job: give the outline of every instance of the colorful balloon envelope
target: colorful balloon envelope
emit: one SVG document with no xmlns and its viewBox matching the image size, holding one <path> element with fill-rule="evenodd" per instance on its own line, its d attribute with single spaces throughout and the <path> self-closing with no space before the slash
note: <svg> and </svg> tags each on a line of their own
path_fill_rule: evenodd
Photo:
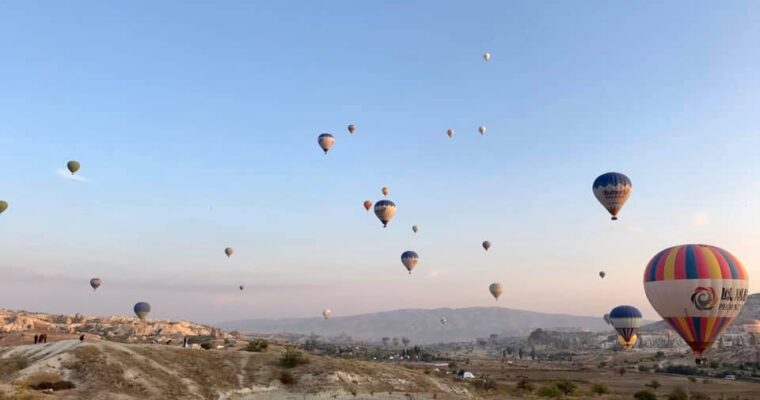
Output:
<svg viewBox="0 0 760 400">
<path fill-rule="evenodd" d="M 413 269 L 415 268 L 419 261 L 419 256 L 416 252 L 412 251 L 405 251 L 401 256 L 401 261 L 404 266 L 408 271 L 410 275 Z"/>
<path fill-rule="evenodd" d="M 630 350 L 634 347 L 637 342 L 638 338 L 637 334 L 633 334 L 628 340 L 625 340 L 622 336 L 618 336 L 617 339 L 618 344 L 626 350 Z"/>
<path fill-rule="evenodd" d="M 324 133 L 318 136 L 318 143 L 320 147 L 321 147 L 325 154 L 327 154 L 334 144 L 335 141 L 334 136 L 328 133 Z"/>
<path fill-rule="evenodd" d="M 614 172 L 608 172 L 596 178 L 593 184 L 593 193 L 597 199 L 612 216 L 611 220 L 618 220 L 617 216 L 623 206 L 632 193 L 632 184 L 629 178 L 625 174 Z"/>
<path fill-rule="evenodd" d="M 383 223 L 383 227 L 387 227 L 388 222 L 395 216 L 396 210 L 396 204 L 389 200 L 381 200 L 376 202 L 374 206 L 374 212 L 378 219 Z"/>
<path fill-rule="evenodd" d="M 496 301 L 502 295 L 504 291 L 503 286 L 499 283 L 492 283 L 489 287 L 489 291 L 495 299 Z"/>
<path fill-rule="evenodd" d="M 151 310 L 151 306 L 146 302 L 139 302 L 134 305 L 133 310 L 136 315 L 140 320 L 144 320 L 147 317 Z"/>
<path fill-rule="evenodd" d="M 611 325 L 610 315 L 611 314 L 607 313 L 603 315 L 603 317 L 604 321 L 609 325 Z"/>
<path fill-rule="evenodd" d="M 637 332 L 641 322 L 642 316 L 641 312 L 635 307 L 627 305 L 621 305 L 611 310 L 609 314 L 610 323 L 616 331 L 625 341 L 629 341 Z"/>
<path fill-rule="evenodd" d="M 92 278 L 90 281 L 90 286 L 92 287 L 94 291 L 98 289 L 102 282 L 101 279 L 97 278 Z"/>
<path fill-rule="evenodd" d="M 644 287 L 647 297 L 654 308 L 660 315 L 689 345 L 700 363 L 702 353 L 709 348 L 722 334 L 740 312 L 748 296 L 748 275 L 738 259 L 728 252 L 715 246 L 696 244 L 688 244 L 671 247 L 656 254 L 646 267 L 644 275 Z"/>
</svg>

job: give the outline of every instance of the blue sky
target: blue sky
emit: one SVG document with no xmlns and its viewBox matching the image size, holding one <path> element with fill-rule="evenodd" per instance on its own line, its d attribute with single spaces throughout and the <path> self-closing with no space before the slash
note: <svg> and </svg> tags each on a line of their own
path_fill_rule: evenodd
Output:
<svg viewBox="0 0 760 400">
<path fill-rule="evenodd" d="M 71 313 L 128 314 L 136 301 L 150 301 L 155 316 L 212 321 L 256 317 L 316 316 L 326 306 L 341 315 L 405 307 L 454 307 L 494 305 L 486 289 L 493 280 L 503 282 L 506 292 L 498 305 L 540 311 L 600 315 L 619 303 L 639 306 L 648 318 L 656 318 L 644 295 L 641 276 L 650 256 L 670 245 L 700 241 L 726 248 L 744 262 L 751 278 L 759 275 L 760 105 L 760 5 L 753 2 L 636 2 L 338 2 L 15 2 L 0 2 L 0 197 L 11 204 L 0 218 L 0 307 Z M 614 224 L 590 192 L 594 177 L 608 171 L 625 172 L 634 182 L 634 194 Z M 380 188 L 388 185 L 399 212 L 387 230 L 360 207 L 363 199 L 380 200 Z M 420 252 L 421 262 L 410 278 L 398 259 L 407 248 Z M 58 173 L 70 158 L 82 161 L 81 180 L 68 179 Z M 336 135 L 335 148 L 325 157 L 315 142 L 322 131 Z M 93 275 L 104 279 L 98 294 L 89 293 L 87 283 Z M 237 250 L 230 260 L 222 254 L 227 245 Z M 356 122 L 358 132 L 351 137 L 344 127 Z M 479 246 L 484 239 L 494 244 L 487 254 Z M 480 57 L 486 49 L 494 55 L 488 64 Z M 604 282 L 595 276 L 602 268 L 609 273 Z M 489 127 L 485 137 L 476 133 L 480 124 Z M 449 127 L 458 133 L 451 140 L 444 134 Z M 412 235 L 410 225 L 420 224 L 420 234 Z"/>
</svg>

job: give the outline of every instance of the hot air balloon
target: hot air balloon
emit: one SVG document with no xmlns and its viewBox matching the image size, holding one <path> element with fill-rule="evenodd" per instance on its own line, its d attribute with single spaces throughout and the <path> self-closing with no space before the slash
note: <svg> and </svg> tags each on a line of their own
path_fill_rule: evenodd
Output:
<svg viewBox="0 0 760 400">
<path fill-rule="evenodd" d="M 637 342 L 638 338 L 637 334 L 633 334 L 628 340 L 625 340 L 622 336 L 618 336 L 617 340 L 618 344 L 624 348 L 625 350 L 629 350 L 633 348 Z"/>
<path fill-rule="evenodd" d="M 487 62 L 491 59 L 491 53 L 486 51 L 483 55 L 483 59 Z"/>
<path fill-rule="evenodd" d="M 440 323 L 443 325 L 445 325 L 447 323 L 447 319 L 445 317 L 441 317 L 440 319 Z"/>
<path fill-rule="evenodd" d="M 139 302 L 135 304 L 133 309 L 135 313 L 140 320 L 144 320 L 147 317 L 151 310 L 151 306 L 148 303 L 144 302 Z"/>
<path fill-rule="evenodd" d="M 240 285 L 239 288 L 240 291 L 243 291 L 244 290 L 244 286 L 242 285 Z"/>
<path fill-rule="evenodd" d="M 615 172 L 608 172 L 596 178 L 593 184 L 593 193 L 598 200 L 612 216 L 611 220 L 618 220 L 617 216 L 624 204 L 630 196 L 632 192 L 632 184 L 629 178 L 623 174 Z"/>
<path fill-rule="evenodd" d="M 598 274 L 602 279 L 605 278 L 606 274 L 606 272 L 604 271 L 600 271 Z"/>
<path fill-rule="evenodd" d="M 67 168 L 73 176 L 80 168 L 80 163 L 77 161 L 73 160 L 67 162 Z"/>
<path fill-rule="evenodd" d="M 741 262 L 730 253 L 718 247 L 707 245 L 688 244 L 671 247 L 661 251 L 654 256 L 645 269 L 644 278 L 644 286 L 647 297 L 654 308 L 686 342 L 692 349 L 698 365 L 704 361 L 701 357 L 722 334 L 740 312 L 748 296 L 748 276 Z"/>
<path fill-rule="evenodd" d="M 376 202 L 374 206 L 374 213 L 383 224 L 383 227 L 387 227 L 387 223 L 393 218 L 396 212 L 396 204 L 389 200 L 381 200 Z"/>
<path fill-rule="evenodd" d="M 373 202 L 369 200 L 365 200 L 363 203 L 363 205 L 366 211 L 368 212 L 372 206 Z"/>
<path fill-rule="evenodd" d="M 499 283 L 493 283 L 489 286 L 489 290 L 493 297 L 497 300 L 502 295 L 504 290 L 501 284 Z"/>
<path fill-rule="evenodd" d="M 381 190 L 382 193 L 386 198 L 390 192 L 390 189 L 387 187 L 383 187 Z"/>
<path fill-rule="evenodd" d="M 417 233 L 419 228 L 418 229 L 418 225 L 413 225 L 412 228 L 413 232 L 416 233 Z"/>
<path fill-rule="evenodd" d="M 478 129 L 479 133 L 482 135 L 484 135 L 486 133 L 487 129 L 485 126 L 480 126 Z"/>
<path fill-rule="evenodd" d="M 611 314 L 607 313 L 603 315 L 603 317 L 604 321 L 609 325 L 611 325 L 610 315 Z"/>
<path fill-rule="evenodd" d="M 447 132 L 448 137 L 452 138 L 454 136 L 455 132 L 453 129 L 448 129 Z"/>
<path fill-rule="evenodd" d="M 90 281 L 90 286 L 92 287 L 94 291 L 98 289 L 102 282 L 101 279 L 97 278 L 92 278 Z"/>
<path fill-rule="evenodd" d="M 6 201 L 2 200 L 0 200 L 0 214 L 1 214 L 8 208 L 8 204 Z"/>
<path fill-rule="evenodd" d="M 335 141 L 334 136 L 328 133 L 324 133 L 318 136 L 318 143 L 320 147 L 321 147 L 325 154 L 329 153 L 328 152 L 334 144 Z"/>
<path fill-rule="evenodd" d="M 348 128 L 349 133 L 352 134 L 355 132 L 356 128 L 355 124 L 349 124 L 347 130 Z"/>
<path fill-rule="evenodd" d="M 405 251 L 401 256 L 402 263 L 411 275 L 413 269 L 414 269 L 419 261 L 419 256 L 416 252 L 412 251 Z"/>
<path fill-rule="evenodd" d="M 332 314 L 332 310 L 330 309 L 327 309 L 323 310 L 322 314 L 325 320 L 329 318 Z"/>
<path fill-rule="evenodd" d="M 227 247 L 226 249 L 225 247 L 224 253 L 227 255 L 228 259 L 232 255 L 234 251 L 231 247 Z"/>
<path fill-rule="evenodd" d="M 610 322 L 613 327 L 622 338 L 624 341 L 629 342 L 631 339 L 637 332 L 641 322 L 642 316 L 641 312 L 635 307 L 627 305 L 621 305 L 611 310 L 609 314 Z"/>
<path fill-rule="evenodd" d="M 490 241 L 485 241 L 483 243 L 482 241 L 482 246 L 486 252 L 487 251 L 488 251 L 491 246 L 491 245 Z"/>
</svg>

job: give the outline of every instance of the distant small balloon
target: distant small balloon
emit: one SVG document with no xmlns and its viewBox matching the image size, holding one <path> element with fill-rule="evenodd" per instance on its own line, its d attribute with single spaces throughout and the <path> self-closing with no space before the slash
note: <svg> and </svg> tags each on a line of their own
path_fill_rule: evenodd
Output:
<svg viewBox="0 0 760 400">
<path fill-rule="evenodd" d="M 605 278 L 606 274 L 606 272 L 605 271 L 601 271 L 600 270 L 599 275 L 602 279 Z"/>
<path fill-rule="evenodd" d="M 390 192 L 390 189 L 387 187 L 383 187 L 382 190 L 381 189 L 383 195 L 387 197 L 387 196 Z"/>
<path fill-rule="evenodd" d="M 320 147 L 321 147 L 325 154 L 327 154 L 334 144 L 335 141 L 334 136 L 328 133 L 324 133 L 318 136 L 318 143 Z"/>
<path fill-rule="evenodd" d="M 419 228 L 418 229 L 418 225 L 413 225 L 412 228 L 413 232 L 416 233 L 417 233 Z"/>
<path fill-rule="evenodd" d="M 490 241 L 485 241 L 482 243 L 482 247 L 487 251 L 490 249 L 491 245 Z"/>
<path fill-rule="evenodd" d="M 441 317 L 440 319 L 440 323 L 443 325 L 445 325 L 447 323 L 447 319 L 445 317 Z"/>
<path fill-rule="evenodd" d="M 366 200 L 363 202 L 363 206 L 367 212 L 369 211 L 373 204 L 372 201 L 368 200 Z"/>
<path fill-rule="evenodd" d="M 374 208 L 374 213 L 383 224 L 383 227 L 387 227 L 388 222 L 395 216 L 396 210 L 396 205 L 392 201 L 383 199 L 375 203 Z"/>
<path fill-rule="evenodd" d="M 415 268 L 419 261 L 419 256 L 416 252 L 412 251 L 405 251 L 401 256 L 402 263 L 411 275 L 413 269 Z"/>
<path fill-rule="evenodd" d="M 323 310 L 322 314 L 325 320 L 327 320 L 332 314 L 332 310 L 330 309 L 327 309 Z"/>
<path fill-rule="evenodd" d="M 80 164 L 78 161 L 72 160 L 67 163 L 67 168 L 73 176 L 80 168 Z"/>
<path fill-rule="evenodd" d="M 496 300 L 502 295 L 504 291 L 503 286 L 499 283 L 492 283 L 489 287 L 489 291 Z"/>
<path fill-rule="evenodd" d="M 480 126 L 478 129 L 480 134 L 483 135 L 486 133 L 487 129 L 485 126 Z"/>
<path fill-rule="evenodd" d="M 144 320 L 147 317 L 151 310 L 151 305 L 146 302 L 139 302 L 134 305 L 133 310 L 134 312 L 140 320 Z"/>
<path fill-rule="evenodd" d="M 491 59 L 491 53 L 486 51 L 483 55 L 483 59 L 487 62 Z"/>
<path fill-rule="evenodd" d="M 90 285 L 93 289 L 94 291 L 98 289 L 98 287 L 102 284 L 101 279 L 97 278 L 92 278 L 90 281 Z"/>
<path fill-rule="evenodd" d="M 231 247 L 226 247 L 224 251 L 228 258 L 232 255 L 234 251 Z"/>
<path fill-rule="evenodd" d="M 239 288 L 240 291 L 243 291 L 244 290 L 244 286 L 242 285 L 240 285 Z"/>
<path fill-rule="evenodd" d="M 356 128 L 355 124 L 352 124 L 348 125 L 348 130 L 350 134 L 353 134 L 355 132 Z"/>
<path fill-rule="evenodd" d="M 8 203 L 6 201 L 2 200 L 0 200 L 0 214 L 4 212 L 8 207 Z"/>
<path fill-rule="evenodd" d="M 447 132 L 448 137 L 452 138 L 454 136 L 455 132 L 453 129 L 448 129 Z"/>
</svg>

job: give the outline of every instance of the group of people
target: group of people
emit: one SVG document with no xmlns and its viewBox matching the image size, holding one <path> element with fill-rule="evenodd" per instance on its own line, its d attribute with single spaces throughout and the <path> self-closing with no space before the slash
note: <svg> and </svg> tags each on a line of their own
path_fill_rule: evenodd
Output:
<svg viewBox="0 0 760 400">
<path fill-rule="evenodd" d="M 47 343 L 47 338 L 48 340 L 47 334 L 38 334 L 40 335 L 35 334 L 34 339 L 34 344 L 43 343 Z"/>
</svg>

